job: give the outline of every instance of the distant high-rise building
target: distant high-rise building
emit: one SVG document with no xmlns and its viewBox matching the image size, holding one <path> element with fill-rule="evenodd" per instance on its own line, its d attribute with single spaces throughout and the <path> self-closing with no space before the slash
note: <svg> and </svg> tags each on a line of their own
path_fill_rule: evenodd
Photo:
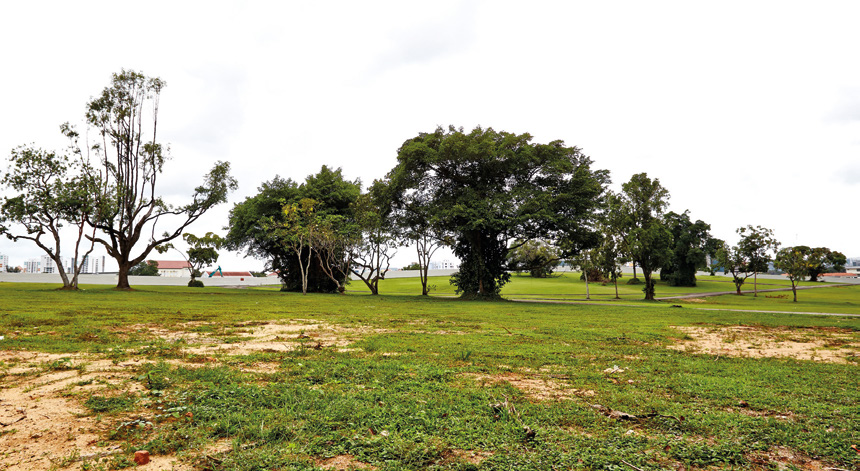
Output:
<svg viewBox="0 0 860 471">
<path fill-rule="evenodd" d="M 90 260 L 89 255 L 85 255 L 83 258 L 82 263 L 81 273 L 83 274 L 87 274 L 91 272 L 90 269 Z"/>
<path fill-rule="evenodd" d="M 39 259 L 33 258 L 25 261 L 24 266 L 25 272 L 30 273 L 41 273 L 41 263 Z"/>
<path fill-rule="evenodd" d="M 6 272 L 8 267 L 9 267 L 9 261 L 8 256 L 4 254 L 0 254 L 0 272 Z"/>
<path fill-rule="evenodd" d="M 53 259 L 46 255 L 42 255 L 40 262 L 41 273 L 50 274 L 59 272 Z"/>
<path fill-rule="evenodd" d="M 441 270 L 458 269 L 459 267 L 459 261 L 442 260 L 442 261 L 429 262 L 429 269 L 437 270 Z"/>
</svg>

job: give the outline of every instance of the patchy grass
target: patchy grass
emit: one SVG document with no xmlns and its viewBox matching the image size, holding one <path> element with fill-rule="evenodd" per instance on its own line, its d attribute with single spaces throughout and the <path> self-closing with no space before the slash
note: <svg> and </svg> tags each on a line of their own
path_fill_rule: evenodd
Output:
<svg viewBox="0 0 860 471">
<path fill-rule="evenodd" d="M 726 333 L 720 343 L 765 347 L 785 342 L 814 345 L 813 350 L 853 351 L 860 335 L 860 319 L 674 309 L 661 302 L 627 306 L 470 302 L 421 296 L 302 295 L 266 290 L 199 289 L 156 287 L 126 293 L 92 287 L 80 293 L 58 292 L 47 286 L 1 284 L 0 296 L 9 301 L 0 309 L 0 422 L 17 431 L 0 434 L 1 463 L 13 469 L 119 469 L 129 464 L 133 450 L 148 449 L 156 460 L 178 461 L 177 469 L 247 470 L 270 469 L 486 470 L 631 469 L 626 463 L 646 470 L 687 468 L 783 469 L 813 467 L 860 468 L 858 455 L 851 447 L 860 435 L 857 363 L 804 360 L 801 355 L 731 355 L 698 348 L 680 352 L 669 347 L 696 341 L 700 332 Z"/>
<path fill-rule="evenodd" d="M 801 286 L 814 286 L 818 288 L 798 291 L 799 302 L 794 304 L 791 291 L 760 292 L 756 298 L 749 292 L 741 296 L 729 295 L 665 300 L 666 303 L 695 308 L 714 309 L 743 309 L 750 310 L 860 314 L 860 285 L 848 286 L 832 286 L 828 283 L 802 283 Z M 579 279 L 579 273 L 561 273 L 545 279 L 538 279 L 525 275 L 513 275 L 511 281 L 503 289 L 502 294 L 506 299 L 560 301 L 585 301 L 585 282 Z M 642 285 L 626 285 L 626 279 L 620 279 L 618 288 L 620 300 L 615 300 L 615 289 L 612 283 L 589 283 L 592 304 L 618 304 L 649 304 L 643 300 Z M 734 286 L 730 278 L 721 276 L 699 276 L 697 287 L 673 287 L 657 280 L 657 297 L 682 296 L 716 292 L 734 292 Z M 385 295 L 420 296 L 420 281 L 416 278 L 392 278 L 380 281 L 380 293 Z M 455 297 L 454 288 L 449 284 L 448 277 L 431 277 L 429 283 L 438 287 L 430 295 L 434 297 Z M 783 279 L 760 279 L 758 285 L 759 290 L 791 288 L 790 281 Z M 352 281 L 349 286 L 350 292 L 357 294 L 368 294 L 366 287 L 359 281 Z M 754 289 L 751 278 L 743 287 L 744 291 Z"/>
</svg>

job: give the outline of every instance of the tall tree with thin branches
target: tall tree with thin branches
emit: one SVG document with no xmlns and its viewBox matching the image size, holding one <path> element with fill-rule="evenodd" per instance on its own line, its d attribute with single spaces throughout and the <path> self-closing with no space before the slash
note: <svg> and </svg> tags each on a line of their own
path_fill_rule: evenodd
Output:
<svg viewBox="0 0 860 471">
<path fill-rule="evenodd" d="M 230 165 L 226 162 L 217 162 L 191 196 L 191 203 L 176 206 L 166 203 L 158 193 L 157 184 L 170 150 L 157 141 L 160 92 L 167 83 L 158 78 L 151 78 L 133 70 L 124 70 L 118 74 L 114 74 L 110 85 L 88 103 L 86 117 L 87 124 L 96 131 L 99 141 L 91 147 L 99 162 L 99 180 L 101 184 L 97 197 L 98 209 L 88 221 L 101 232 L 94 238 L 119 265 L 117 289 L 129 289 L 128 271 L 143 260 L 157 247 L 181 236 L 185 229 L 215 205 L 225 202 L 229 192 L 237 188 L 237 182 L 230 174 Z M 159 233 L 160 223 L 170 221 L 169 229 Z"/>
</svg>

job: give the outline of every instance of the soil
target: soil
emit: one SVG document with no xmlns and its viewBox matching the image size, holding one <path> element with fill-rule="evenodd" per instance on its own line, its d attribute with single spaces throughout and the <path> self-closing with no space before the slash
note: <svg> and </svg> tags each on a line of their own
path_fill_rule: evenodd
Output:
<svg viewBox="0 0 860 471">
<path fill-rule="evenodd" d="M 360 461 L 351 455 L 345 454 L 343 455 L 339 455 L 328 459 L 318 460 L 317 465 L 322 468 L 341 471 L 352 470 L 374 470 L 378 468 Z"/>
<path fill-rule="evenodd" d="M 128 381 L 131 377 L 129 365 L 101 359 L 88 359 L 81 355 L 63 355 L 14 351 L 0 351 L 0 361 L 13 365 L 5 369 L 0 392 L 0 460 L 0 471 L 33 471 L 55 469 L 79 468 L 81 462 L 115 455 L 121 452 L 118 445 L 101 441 L 110 424 L 98 420 L 97 416 L 87 416 L 87 411 L 75 400 L 78 394 L 101 390 L 106 395 L 142 390 L 139 383 Z M 154 456 L 147 470 L 193 469 L 173 465 L 171 456 Z M 68 358 L 59 371 L 44 367 L 64 358 Z"/>
<path fill-rule="evenodd" d="M 775 328 L 756 326 L 672 326 L 690 337 L 692 340 L 682 340 L 667 348 L 695 353 L 758 358 L 771 357 L 837 363 L 848 363 L 860 356 L 860 335 L 849 330 L 831 329 L 803 329 Z"/>
<path fill-rule="evenodd" d="M 528 397 L 534 400 L 541 401 L 561 400 L 570 399 L 575 396 L 586 397 L 595 396 L 595 391 L 571 388 L 560 382 L 550 378 L 542 378 L 535 376 L 530 377 L 511 372 L 501 374 L 490 375 L 475 373 L 466 373 L 462 375 L 472 379 L 483 384 L 492 383 L 499 383 L 506 382 L 521 391 Z"/>
</svg>

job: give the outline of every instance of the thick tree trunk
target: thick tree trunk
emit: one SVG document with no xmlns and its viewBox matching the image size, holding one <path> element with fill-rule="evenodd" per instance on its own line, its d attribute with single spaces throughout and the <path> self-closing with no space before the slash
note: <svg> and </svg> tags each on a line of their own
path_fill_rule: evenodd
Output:
<svg viewBox="0 0 860 471">
<path fill-rule="evenodd" d="M 754 272 L 754 297 L 757 297 L 757 272 Z"/>
<path fill-rule="evenodd" d="M 633 279 L 635 279 L 637 278 L 636 271 L 636 263 L 634 260 L 633 265 Z"/>
<path fill-rule="evenodd" d="M 127 262 L 119 264 L 118 275 L 118 281 L 116 289 L 123 290 L 129 290 L 131 289 L 128 278 L 128 273 L 131 268 L 131 264 Z"/>
</svg>

